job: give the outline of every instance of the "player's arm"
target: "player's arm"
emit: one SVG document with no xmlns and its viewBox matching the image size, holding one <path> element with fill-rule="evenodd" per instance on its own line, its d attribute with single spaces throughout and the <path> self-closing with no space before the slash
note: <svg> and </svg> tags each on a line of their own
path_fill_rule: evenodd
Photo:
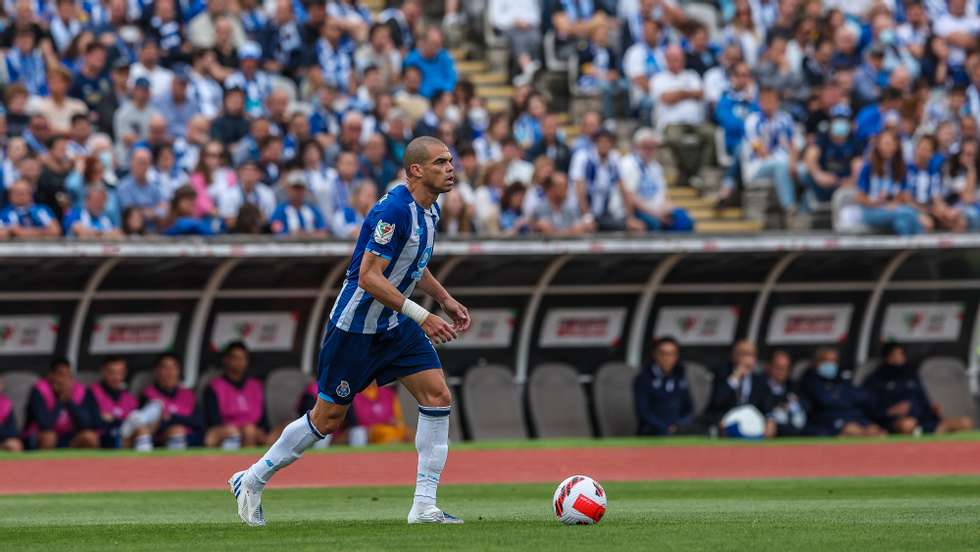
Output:
<svg viewBox="0 0 980 552">
<path fill-rule="evenodd" d="M 390 283 L 383 273 L 390 261 L 368 250 L 363 256 L 360 266 L 358 286 L 378 301 L 387 307 L 404 314 L 417 322 L 425 333 L 433 342 L 438 344 L 448 342 L 457 337 L 456 330 L 447 322 L 438 316 L 432 314 L 410 299 L 402 295 L 394 285 Z"/>
<path fill-rule="evenodd" d="M 417 285 L 418 289 L 425 293 L 434 299 L 453 320 L 453 327 L 458 332 L 466 331 L 470 325 L 470 317 L 467 308 L 454 299 L 429 270 L 427 267 L 423 272 L 423 274 Z"/>
</svg>

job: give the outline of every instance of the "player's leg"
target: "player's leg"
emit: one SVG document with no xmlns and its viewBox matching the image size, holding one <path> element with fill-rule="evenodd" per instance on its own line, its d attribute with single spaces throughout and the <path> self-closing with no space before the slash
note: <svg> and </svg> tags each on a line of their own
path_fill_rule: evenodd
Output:
<svg viewBox="0 0 980 552">
<path fill-rule="evenodd" d="M 443 513 L 436 505 L 437 491 L 441 475 L 447 460 L 448 449 L 449 418 L 451 411 L 451 394 L 441 368 L 423 370 L 399 379 L 416 399 L 419 405 L 418 424 L 416 434 L 416 446 L 418 453 L 417 481 L 412 508 L 408 517 L 409 523 L 435 522 L 440 523 L 462 522 Z"/>
</svg>

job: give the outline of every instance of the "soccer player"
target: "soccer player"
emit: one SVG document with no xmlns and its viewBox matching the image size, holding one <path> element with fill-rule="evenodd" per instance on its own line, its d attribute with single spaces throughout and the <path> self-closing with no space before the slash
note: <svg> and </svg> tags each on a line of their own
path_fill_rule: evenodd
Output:
<svg viewBox="0 0 980 552">
<path fill-rule="evenodd" d="M 459 524 L 463 521 L 445 513 L 435 504 L 438 483 L 447 458 L 451 398 L 434 345 L 450 341 L 471 325 L 468 310 L 454 299 L 426 268 L 431 256 L 439 212 L 436 198 L 454 187 L 455 179 L 452 157 L 446 145 L 433 137 L 419 137 L 408 144 L 404 156 L 406 183 L 397 186 L 379 200 L 363 222 L 345 281 L 329 317 L 318 360 L 318 397 L 313 409 L 288 425 L 280 437 L 258 462 L 228 479 L 242 520 L 253 527 L 265 524 L 260 495 L 271 476 L 299 458 L 305 450 L 337 429 L 356 395 L 374 380 L 381 386 L 399 379 L 418 401 L 419 417 L 415 443 L 419 455 L 414 503 L 407 517 L 408 523 L 436 523 Z M 453 321 L 452 325 L 409 299 L 416 287 L 436 300 Z"/>
</svg>

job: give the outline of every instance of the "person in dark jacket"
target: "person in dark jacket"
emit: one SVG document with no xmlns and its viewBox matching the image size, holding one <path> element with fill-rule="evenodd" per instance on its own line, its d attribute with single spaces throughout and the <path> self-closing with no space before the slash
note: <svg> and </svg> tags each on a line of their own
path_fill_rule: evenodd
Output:
<svg viewBox="0 0 980 552">
<path fill-rule="evenodd" d="M 677 341 L 671 337 L 662 337 L 655 342 L 653 350 L 653 361 L 635 377 L 633 384 L 634 401 L 638 423 L 638 433 L 642 435 L 670 435 L 700 433 L 694 410 L 688 383 L 683 365 L 679 361 L 679 349 Z"/>
<path fill-rule="evenodd" d="M 19 438 L 19 426 L 13 404 L 9 397 L 2 393 L 2 380 L 0 380 L 0 452 L 19 452 L 23 450 L 23 446 L 22 442 Z"/>
<path fill-rule="evenodd" d="M 750 404 L 762 410 L 761 406 L 765 390 L 765 380 L 763 376 L 757 373 L 757 350 L 755 345 L 747 340 L 739 340 L 733 347 L 729 363 L 716 371 L 708 410 L 710 419 L 717 422 L 730 410 L 735 407 Z"/>
<path fill-rule="evenodd" d="M 805 373 L 801 381 L 801 393 L 810 406 L 810 417 L 806 433 L 816 435 L 865 436 L 880 436 L 886 434 L 885 430 L 870 420 L 869 413 L 873 405 L 870 395 L 863 389 L 853 385 L 847 372 L 842 372 L 839 367 L 839 358 L 836 349 L 825 347 L 818 350 L 814 362 L 814 366 Z"/>
<path fill-rule="evenodd" d="M 766 365 L 761 403 L 755 405 L 767 418 L 766 437 L 795 436 L 800 435 L 805 427 L 807 418 L 805 408 L 803 404 L 794 391 L 789 378 L 791 370 L 791 359 L 788 353 L 782 350 L 777 350 L 772 353 L 769 363 Z"/>
<path fill-rule="evenodd" d="M 931 402 L 928 396 L 915 366 L 909 363 L 903 346 L 894 342 L 885 344 L 882 354 L 883 363 L 867 379 L 863 385 L 874 401 L 874 419 L 894 433 L 911 434 L 920 431 L 928 433 L 943 433 L 968 430 L 972 428 L 972 420 L 968 417 L 943 418 L 938 404 Z"/>
<path fill-rule="evenodd" d="M 59 447 L 88 448 L 95 448 L 99 446 L 99 437 L 95 430 L 99 423 L 98 414 L 98 407 L 92 394 L 87 392 L 85 386 L 75 380 L 68 359 L 58 358 L 53 361 L 47 374 L 36 382 L 29 395 L 26 415 L 25 438 L 30 448 L 47 449 Z"/>
</svg>

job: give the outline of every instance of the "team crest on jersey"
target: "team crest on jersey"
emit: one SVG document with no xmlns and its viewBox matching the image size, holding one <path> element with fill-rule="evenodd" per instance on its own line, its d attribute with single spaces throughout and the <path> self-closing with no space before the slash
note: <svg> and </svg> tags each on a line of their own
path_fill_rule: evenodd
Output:
<svg viewBox="0 0 980 552">
<path fill-rule="evenodd" d="M 351 390 L 349 385 L 347 381 L 341 380 L 340 384 L 336 387 L 336 393 L 338 397 L 344 398 L 350 395 Z"/>
<path fill-rule="evenodd" d="M 388 223 L 380 219 L 374 230 L 373 241 L 378 244 L 382 245 L 387 244 L 391 241 L 394 235 L 395 227 L 395 223 Z"/>
</svg>

